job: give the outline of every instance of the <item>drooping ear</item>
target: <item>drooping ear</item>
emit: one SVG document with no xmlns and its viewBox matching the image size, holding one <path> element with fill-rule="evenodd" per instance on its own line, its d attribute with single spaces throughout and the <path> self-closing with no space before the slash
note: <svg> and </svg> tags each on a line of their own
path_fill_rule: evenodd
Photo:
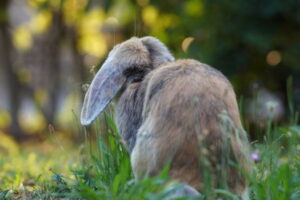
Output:
<svg viewBox="0 0 300 200">
<path fill-rule="evenodd" d="M 153 67 L 155 68 L 165 63 L 174 61 L 175 60 L 174 58 L 168 49 L 161 41 L 154 37 L 151 36 L 141 37 L 140 39 L 144 45 L 145 45 L 148 50 L 150 54 L 150 58 L 152 62 Z"/>
<path fill-rule="evenodd" d="M 150 64 L 149 52 L 138 38 L 132 38 L 128 40 L 117 46 L 110 52 L 108 57 L 94 78 L 85 96 L 81 113 L 81 125 L 89 125 L 105 108 L 115 96 L 125 83 L 127 79 L 125 71 L 136 66 L 144 66 Z"/>
<path fill-rule="evenodd" d="M 117 93 L 122 87 L 126 80 L 126 78 L 122 73 L 121 69 L 117 66 L 113 65 L 116 64 L 110 59 L 108 59 L 97 73 L 92 82 L 85 96 L 81 113 L 81 125 L 89 125 L 104 109 L 110 102 Z"/>
</svg>

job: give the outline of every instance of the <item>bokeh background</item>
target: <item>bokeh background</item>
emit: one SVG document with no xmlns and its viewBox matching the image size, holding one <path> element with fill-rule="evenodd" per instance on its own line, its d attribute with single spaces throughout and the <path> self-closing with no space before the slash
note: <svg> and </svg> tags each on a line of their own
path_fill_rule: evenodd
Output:
<svg viewBox="0 0 300 200">
<path fill-rule="evenodd" d="M 157 37 L 167 45 L 176 58 L 193 58 L 219 69 L 229 78 L 236 90 L 246 128 L 253 139 L 259 138 L 259 128 L 264 126 L 270 118 L 280 124 L 287 123 L 290 115 L 294 115 L 299 108 L 300 98 L 300 0 L 294 0 L 236 0 L 232 1 L 224 0 L 167 0 L 161 1 L 135 0 L 0 0 L 0 140 L 5 136 L 10 136 L 19 141 L 34 140 L 38 141 L 46 139 L 48 134 L 55 132 L 75 140 L 81 137 L 78 119 L 81 104 L 86 86 L 90 81 L 98 68 L 114 45 L 134 36 L 140 37 L 150 35 Z"/>
</svg>

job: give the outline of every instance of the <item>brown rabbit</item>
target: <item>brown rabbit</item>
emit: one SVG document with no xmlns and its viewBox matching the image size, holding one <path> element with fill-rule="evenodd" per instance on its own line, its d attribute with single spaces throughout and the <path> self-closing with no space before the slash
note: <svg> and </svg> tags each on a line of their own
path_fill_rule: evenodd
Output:
<svg viewBox="0 0 300 200">
<path fill-rule="evenodd" d="M 229 81 L 216 69 L 192 59 L 180 60 L 175 61 L 168 49 L 157 39 L 153 37 L 134 38 L 134 37 L 114 47 L 109 54 L 107 59 L 93 80 L 85 97 L 81 115 L 81 123 L 88 126 L 104 109 L 115 96 L 120 92 L 120 97 L 117 102 L 116 121 L 118 129 L 131 155 L 131 162 L 134 174 L 137 180 L 158 174 L 161 169 L 170 161 L 170 176 L 189 185 L 182 194 L 190 195 L 197 194 L 196 189 L 201 192 L 209 185 L 216 188 L 224 187 L 246 199 L 247 195 L 247 182 L 244 175 L 249 173 L 251 164 L 248 158 L 248 149 L 249 145 L 241 124 L 238 108 L 234 91 Z M 210 177 L 211 182 L 205 183 L 205 177 Z"/>
</svg>

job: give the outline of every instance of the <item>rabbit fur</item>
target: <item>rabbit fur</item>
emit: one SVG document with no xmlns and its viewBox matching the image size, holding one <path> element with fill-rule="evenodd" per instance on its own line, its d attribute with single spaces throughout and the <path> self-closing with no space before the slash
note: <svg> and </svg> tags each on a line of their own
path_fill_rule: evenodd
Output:
<svg viewBox="0 0 300 200">
<path fill-rule="evenodd" d="M 170 174 L 171 178 L 184 182 L 201 192 L 209 184 L 214 187 L 225 187 L 235 194 L 245 198 L 247 188 L 246 173 L 250 173 L 250 162 L 248 158 L 249 143 L 241 122 L 235 94 L 231 84 L 221 72 L 207 65 L 192 59 L 182 59 L 176 61 L 165 45 L 155 38 L 150 36 L 139 38 L 134 37 L 114 47 L 93 80 L 86 94 L 81 115 L 81 123 L 88 126 L 104 109 L 115 96 L 119 96 L 117 100 L 116 117 L 116 123 L 119 131 L 131 156 L 131 163 L 134 174 L 137 180 L 157 174 L 170 161 Z M 209 174 L 211 182 L 206 184 L 204 180 L 204 174 Z"/>
</svg>

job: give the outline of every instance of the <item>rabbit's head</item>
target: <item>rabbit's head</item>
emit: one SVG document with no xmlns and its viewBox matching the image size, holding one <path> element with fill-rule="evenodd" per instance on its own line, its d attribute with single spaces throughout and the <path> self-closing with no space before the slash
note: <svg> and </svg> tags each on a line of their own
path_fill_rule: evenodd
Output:
<svg viewBox="0 0 300 200">
<path fill-rule="evenodd" d="M 159 67 L 160 65 L 174 60 L 174 58 L 166 47 L 157 39 L 153 37 L 149 37 L 137 38 L 135 37 L 115 46 L 110 52 L 106 60 L 94 78 L 85 96 L 81 114 L 81 125 L 89 125 L 104 109 L 127 82 L 137 81 L 141 81 L 146 74 L 153 69 Z"/>
</svg>

